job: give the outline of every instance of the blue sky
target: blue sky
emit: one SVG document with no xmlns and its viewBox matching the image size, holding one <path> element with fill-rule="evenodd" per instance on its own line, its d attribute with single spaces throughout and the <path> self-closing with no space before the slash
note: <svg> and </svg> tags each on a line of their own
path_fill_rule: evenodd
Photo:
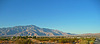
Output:
<svg viewBox="0 0 100 44">
<path fill-rule="evenodd" d="M 82 33 L 80 34 L 85 33 L 100 33 L 100 1 L 98 0 L 0 0 L 0 26 L 1 28 L 6 27 L 10 27 L 22 25 L 34 25 L 44 28 L 48 28 L 55 29 L 65 32 L 75 33 L 79 34 Z"/>
</svg>

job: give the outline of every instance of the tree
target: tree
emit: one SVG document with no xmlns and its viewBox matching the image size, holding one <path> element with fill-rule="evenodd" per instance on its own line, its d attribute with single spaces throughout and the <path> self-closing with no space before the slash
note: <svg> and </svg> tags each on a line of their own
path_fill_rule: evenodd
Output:
<svg viewBox="0 0 100 44">
<path fill-rule="evenodd" d="M 25 36 L 25 38 L 28 38 L 28 36 Z"/>
<path fill-rule="evenodd" d="M 34 36 L 31 38 L 36 39 L 36 36 Z"/>
<path fill-rule="evenodd" d="M 17 37 L 13 36 L 13 40 L 14 39 Z"/>
</svg>

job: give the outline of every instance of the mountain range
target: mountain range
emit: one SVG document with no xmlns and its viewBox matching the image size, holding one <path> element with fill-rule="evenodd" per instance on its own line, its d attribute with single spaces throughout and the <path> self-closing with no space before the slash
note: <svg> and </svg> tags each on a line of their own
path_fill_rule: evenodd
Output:
<svg viewBox="0 0 100 44">
<path fill-rule="evenodd" d="M 0 28 L 0 36 L 68 36 L 72 35 L 85 36 L 100 36 L 100 33 L 93 33 L 81 34 L 77 34 L 67 33 L 57 30 L 45 28 L 41 28 L 37 26 L 33 25 L 28 25 L 26 26 L 18 26 L 5 28 Z"/>
<path fill-rule="evenodd" d="M 29 25 L 25 26 L 18 26 L 5 28 L 0 28 L 0 36 L 60 36 L 71 35 L 75 35 L 70 33 L 65 33 L 61 31 L 52 29 L 45 28 L 41 28 L 34 25 Z"/>
</svg>

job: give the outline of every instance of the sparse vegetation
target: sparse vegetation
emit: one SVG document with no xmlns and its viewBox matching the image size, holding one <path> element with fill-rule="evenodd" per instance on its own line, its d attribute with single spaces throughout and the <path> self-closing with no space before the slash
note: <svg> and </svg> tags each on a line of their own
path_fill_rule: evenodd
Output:
<svg viewBox="0 0 100 44">
<path fill-rule="evenodd" d="M 59 36 L 49 37 L 43 36 L 45 37 L 41 36 L 42 37 L 34 36 L 15 36 L 11 37 L 0 37 L 0 43 L 9 43 L 22 44 L 28 44 L 41 43 L 71 43 L 78 44 L 76 43 L 81 44 L 93 44 L 95 40 L 95 37 L 88 37 L 90 38 L 86 37 L 79 37 L 81 38 L 73 37 L 67 37 Z"/>
</svg>

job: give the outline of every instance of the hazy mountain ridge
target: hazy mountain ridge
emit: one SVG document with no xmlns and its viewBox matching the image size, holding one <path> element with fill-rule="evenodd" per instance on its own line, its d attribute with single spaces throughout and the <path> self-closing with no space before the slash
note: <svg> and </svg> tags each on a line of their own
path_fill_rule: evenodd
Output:
<svg viewBox="0 0 100 44">
<path fill-rule="evenodd" d="M 79 34 L 82 36 L 100 36 L 100 33 L 87 33 L 85 34 Z"/>
<path fill-rule="evenodd" d="M 58 36 L 71 35 L 71 33 L 68 33 L 68 34 L 61 31 L 51 29 L 43 28 L 38 27 L 34 25 L 28 25 L 26 26 L 18 26 L 6 28 L 0 28 L 0 36 Z"/>
</svg>

